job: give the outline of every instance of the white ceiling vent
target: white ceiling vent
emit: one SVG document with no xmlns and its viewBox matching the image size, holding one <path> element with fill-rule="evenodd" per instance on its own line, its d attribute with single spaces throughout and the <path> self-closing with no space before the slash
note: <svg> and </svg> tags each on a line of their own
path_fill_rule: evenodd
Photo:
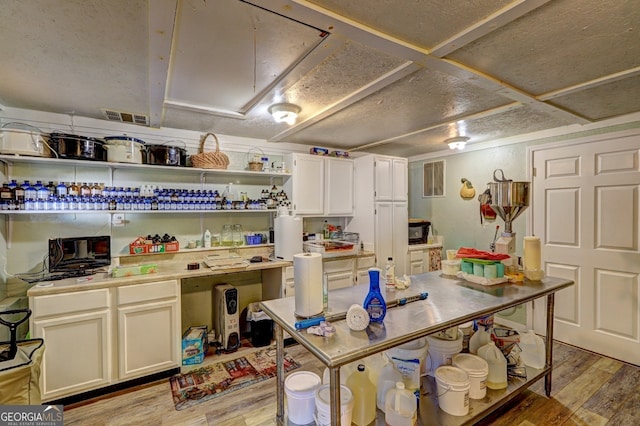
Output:
<svg viewBox="0 0 640 426">
<path fill-rule="evenodd" d="M 110 109 L 102 109 L 103 112 L 107 120 L 128 123 L 136 124 L 145 126 L 149 126 L 149 118 L 145 115 L 126 112 L 112 110 Z"/>
</svg>

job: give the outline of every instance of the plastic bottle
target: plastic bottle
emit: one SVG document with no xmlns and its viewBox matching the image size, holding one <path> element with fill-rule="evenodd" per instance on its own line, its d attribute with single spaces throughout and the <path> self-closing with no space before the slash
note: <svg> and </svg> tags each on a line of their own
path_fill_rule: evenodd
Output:
<svg viewBox="0 0 640 426">
<path fill-rule="evenodd" d="M 539 369 L 545 368 L 546 360 L 546 352 L 544 339 L 536 334 L 533 330 L 530 330 L 520 335 L 520 341 L 518 345 L 522 351 L 520 355 L 523 362 L 528 366 Z"/>
<path fill-rule="evenodd" d="M 370 281 L 370 287 L 369 292 L 365 298 L 363 305 L 364 309 L 369 313 L 370 321 L 373 322 L 382 322 L 386 314 L 386 303 L 380 291 L 379 280 L 381 270 L 378 268 L 371 268 L 368 270 Z"/>
<path fill-rule="evenodd" d="M 506 388 L 508 384 L 507 379 L 507 361 L 500 349 L 496 346 L 494 341 L 490 341 L 490 342 L 478 349 L 478 356 L 479 356 L 487 361 L 489 368 L 486 387 L 490 389 L 502 389 Z"/>
<path fill-rule="evenodd" d="M 386 285 L 390 287 L 394 287 L 395 285 L 395 265 L 392 257 L 388 257 L 387 261 L 385 265 L 385 275 Z"/>
<path fill-rule="evenodd" d="M 491 341 L 490 333 L 486 332 L 483 326 L 480 326 L 478 330 L 471 337 L 469 341 L 469 352 L 472 354 L 477 354 L 479 348 L 485 345 Z"/>
<path fill-rule="evenodd" d="M 390 390 L 394 388 L 397 382 L 402 382 L 402 375 L 393 362 L 387 360 L 387 363 L 382 368 L 378 377 L 376 389 L 377 389 L 377 408 L 385 412 L 385 404 L 387 393 Z"/>
<path fill-rule="evenodd" d="M 209 230 L 207 229 L 204 234 L 203 239 L 203 246 L 206 248 L 210 248 L 211 246 L 211 234 Z"/>
<path fill-rule="evenodd" d="M 330 239 L 330 234 L 328 221 L 326 220 L 324 221 L 323 230 L 323 238 L 326 240 Z"/>
<path fill-rule="evenodd" d="M 375 387 L 370 380 L 364 364 L 359 364 L 356 371 L 351 374 L 347 380 L 346 386 L 353 392 L 354 404 L 352 415 L 352 422 L 358 426 L 364 426 L 368 425 L 374 421 L 376 416 L 376 392 Z"/>
<path fill-rule="evenodd" d="M 400 382 L 395 383 L 395 388 L 390 389 L 386 394 L 385 407 L 385 421 L 388 426 L 414 426 L 417 422 L 417 401 L 415 395 L 409 391 L 405 389 L 404 383 Z"/>
</svg>

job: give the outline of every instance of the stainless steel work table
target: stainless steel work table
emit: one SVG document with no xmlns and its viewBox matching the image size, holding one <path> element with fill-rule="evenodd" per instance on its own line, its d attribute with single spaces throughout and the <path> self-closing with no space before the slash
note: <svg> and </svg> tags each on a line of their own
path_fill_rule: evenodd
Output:
<svg viewBox="0 0 640 426">
<path fill-rule="evenodd" d="M 331 400 L 332 425 L 340 425 L 340 366 L 413 340 L 541 297 L 547 296 L 546 349 L 546 367 L 541 370 L 528 369 L 528 379 L 510 379 L 508 389 L 499 391 L 488 390 L 486 399 L 480 400 L 471 400 L 469 416 L 452 416 L 445 413 L 436 406 L 434 398 L 421 398 L 419 418 L 423 424 L 470 424 L 482 418 L 515 396 L 541 377 L 545 377 L 545 390 L 548 397 L 551 391 L 552 348 L 554 297 L 555 292 L 573 284 L 571 280 L 549 277 L 539 282 L 530 282 L 484 286 L 459 279 L 442 276 L 440 271 L 411 276 L 411 288 L 402 291 L 394 290 L 385 292 L 386 302 L 428 291 L 427 299 L 388 309 L 383 324 L 371 324 L 366 331 L 355 332 L 349 329 L 345 320 L 332 321 L 337 330 L 334 336 L 325 338 L 294 329 L 298 318 L 294 315 L 295 297 L 260 302 L 262 310 L 274 320 L 277 351 L 277 422 L 285 425 L 284 400 L 284 369 L 283 365 L 284 347 L 283 331 L 287 332 L 329 368 Z M 330 291 L 327 316 L 346 312 L 353 303 L 362 304 L 368 290 L 368 285 L 359 285 Z"/>
</svg>

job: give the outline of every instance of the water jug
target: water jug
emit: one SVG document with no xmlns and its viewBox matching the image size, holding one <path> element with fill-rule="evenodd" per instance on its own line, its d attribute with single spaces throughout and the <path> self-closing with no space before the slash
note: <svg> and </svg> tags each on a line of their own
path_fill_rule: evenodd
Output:
<svg viewBox="0 0 640 426">
<path fill-rule="evenodd" d="M 502 389 L 507 387 L 507 361 L 501 350 L 497 347 L 493 341 L 490 342 L 478 349 L 478 356 L 486 360 L 489 367 L 489 371 L 487 379 L 487 387 L 490 389 Z"/>
<path fill-rule="evenodd" d="M 536 334 L 533 330 L 530 330 L 520 335 L 520 340 L 519 345 L 522 351 L 520 355 L 523 362 L 528 366 L 539 369 L 545 368 L 546 360 L 546 352 L 544 339 Z"/>
<path fill-rule="evenodd" d="M 402 382 L 402 375 L 393 362 L 387 360 L 387 362 L 380 371 L 377 382 L 377 408 L 385 412 L 385 400 L 388 391 L 394 388 L 397 382 Z"/>
<path fill-rule="evenodd" d="M 469 341 L 469 352 L 473 354 L 477 354 L 479 348 L 485 345 L 491 341 L 491 336 L 489 332 L 485 331 L 484 327 L 480 326 L 478 330 L 471 337 Z"/>
<path fill-rule="evenodd" d="M 346 384 L 353 393 L 354 400 L 354 404 L 352 416 L 352 422 L 358 426 L 364 426 L 368 425 L 374 421 L 376 416 L 376 388 L 370 380 L 364 364 L 359 364 L 357 368 L 349 377 Z"/>
<path fill-rule="evenodd" d="M 387 392 L 385 402 L 385 421 L 388 426 L 414 426 L 417 421 L 417 401 L 415 395 L 406 389 L 402 382 L 397 382 L 394 387 Z"/>
</svg>

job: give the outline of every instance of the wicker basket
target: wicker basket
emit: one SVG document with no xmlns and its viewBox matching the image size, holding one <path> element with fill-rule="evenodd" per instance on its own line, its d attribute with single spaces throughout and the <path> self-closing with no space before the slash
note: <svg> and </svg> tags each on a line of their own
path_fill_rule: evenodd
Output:
<svg viewBox="0 0 640 426">
<path fill-rule="evenodd" d="M 201 138 L 199 150 L 197 154 L 191 156 L 192 167 L 210 169 L 227 169 L 229 162 L 228 156 L 219 150 L 219 141 L 216 135 L 212 133 L 207 133 Z M 206 140 L 209 136 L 213 137 L 216 143 L 216 149 L 212 152 L 204 152 L 204 145 Z"/>
<path fill-rule="evenodd" d="M 253 171 L 263 171 L 264 165 L 262 161 L 259 161 L 255 158 L 260 158 L 264 157 L 264 152 L 260 148 L 254 147 L 247 152 L 248 170 Z"/>
</svg>

